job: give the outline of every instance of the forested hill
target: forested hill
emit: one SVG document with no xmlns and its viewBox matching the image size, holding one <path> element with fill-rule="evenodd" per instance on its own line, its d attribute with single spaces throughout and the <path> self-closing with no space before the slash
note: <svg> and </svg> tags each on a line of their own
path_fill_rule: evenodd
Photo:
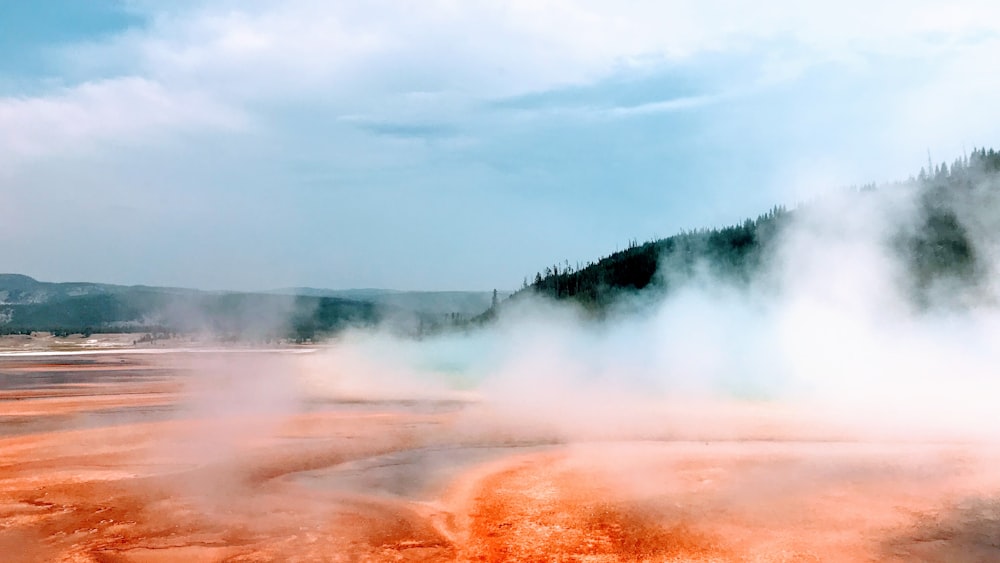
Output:
<svg viewBox="0 0 1000 563">
<path fill-rule="evenodd" d="M 406 334 L 421 333 L 456 324 L 487 309 L 493 296 L 486 292 L 392 292 L 381 290 L 333 290 L 298 288 L 253 293 L 235 292 L 212 292 L 178 288 L 83 283 L 47 283 L 21 274 L 0 274 L 0 334 L 29 334 L 35 331 L 46 331 L 61 335 L 78 333 L 123 332 L 158 334 L 199 334 L 222 340 L 261 341 L 286 339 L 305 340 L 331 335 L 345 328 L 388 323 L 392 329 Z"/>
<path fill-rule="evenodd" d="M 697 269 L 734 285 L 749 282 L 759 273 L 779 234 L 801 210 L 788 210 L 781 205 L 757 217 L 732 226 L 698 230 L 640 244 L 632 243 L 629 247 L 576 269 L 566 262 L 546 267 L 511 298 L 532 294 L 576 301 L 592 310 L 601 311 L 622 294 L 643 290 L 665 290 L 692 277 Z M 865 193 L 883 189 L 910 189 L 918 191 L 919 215 L 914 228 L 902 229 L 893 235 L 891 242 L 900 253 L 908 267 L 914 296 L 918 301 L 937 280 L 952 279 L 974 285 L 984 273 L 981 257 L 976 256 L 969 226 L 982 225 L 990 212 L 1000 221 L 1000 153 L 992 149 L 978 149 L 951 164 L 930 165 L 908 180 L 878 187 L 868 185 L 854 190 L 860 203 Z"/>
<path fill-rule="evenodd" d="M 748 219 L 741 224 L 722 228 L 698 230 L 640 244 L 633 242 L 627 248 L 577 269 L 566 263 L 553 265 L 536 274 L 533 282 L 519 292 L 542 294 L 550 297 L 574 299 L 589 307 L 600 308 L 609 304 L 622 292 L 640 290 L 650 287 L 664 289 L 693 275 L 696 268 L 707 268 L 712 275 L 736 281 L 748 281 L 760 267 L 765 250 L 791 214 L 783 207 L 779 206 L 754 219 Z M 663 271 L 664 263 L 669 269 L 668 273 Z"/>
<path fill-rule="evenodd" d="M 125 332 L 159 334 L 198 333 L 225 340 L 266 341 L 280 339 L 304 340 L 352 326 L 374 324 L 385 316 L 386 311 L 369 302 L 322 297 L 225 292 L 208 292 L 186 289 L 82 283 L 47 283 L 19 274 L 0 274 L 0 334 L 29 334 L 35 331 L 47 331 L 59 335 L 78 333 L 86 335 L 99 332 Z"/>
</svg>

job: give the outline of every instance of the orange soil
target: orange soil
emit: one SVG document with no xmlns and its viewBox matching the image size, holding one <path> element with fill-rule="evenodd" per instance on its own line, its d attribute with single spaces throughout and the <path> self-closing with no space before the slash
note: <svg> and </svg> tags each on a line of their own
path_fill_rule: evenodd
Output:
<svg viewBox="0 0 1000 563">
<path fill-rule="evenodd" d="M 37 364 L 24 362 L 19 365 L 10 365 L 0 366 L 0 372 L 19 372 L 26 373 L 49 372 L 76 372 L 99 371 L 128 371 L 132 372 L 146 370 L 154 370 L 159 368 L 152 366 L 140 366 L 128 364 L 77 364 L 55 363 L 47 363 Z"/>
<path fill-rule="evenodd" d="M 190 399 L 175 383 L 151 392 L 148 381 L 137 380 L 135 395 L 121 382 L 91 385 L 86 400 L 74 398 L 74 413 L 113 405 L 138 409 L 132 417 L 0 439 L 0 559 L 7 561 L 588 561 L 1000 561 L 1000 476 L 992 450 L 968 444 L 910 444 L 798 441 L 610 441 L 522 446 L 525 437 L 465 427 L 474 405 L 428 408 L 422 403 L 358 403 L 271 413 L 184 410 Z M 0 401 L 0 415 L 21 404 L 21 416 L 42 418 L 67 411 L 65 404 L 39 396 L 36 388 L 19 400 Z M 176 404 L 181 408 L 170 419 L 143 420 L 142 408 L 152 404 Z"/>
</svg>

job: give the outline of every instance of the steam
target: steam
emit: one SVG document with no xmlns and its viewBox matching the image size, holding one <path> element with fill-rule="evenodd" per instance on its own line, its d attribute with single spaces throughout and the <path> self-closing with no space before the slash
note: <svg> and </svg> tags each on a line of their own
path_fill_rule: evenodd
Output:
<svg viewBox="0 0 1000 563">
<path fill-rule="evenodd" d="M 995 205 L 965 205 L 955 213 L 971 240 L 987 283 L 974 286 L 944 279 L 929 287 L 922 303 L 913 299 L 914 282 L 896 235 L 920 230 L 922 192 L 910 183 L 864 193 L 842 192 L 799 208 L 765 263 L 764 271 L 747 286 L 712 277 L 706 268 L 661 299 L 625 304 L 608 319 L 595 323 L 572 306 L 539 298 L 523 299 L 502 308 L 497 323 L 470 334 L 446 334 L 415 342 L 373 331 L 352 333 L 331 343 L 328 351 L 310 358 L 309 379 L 312 391 L 347 397 L 460 396 L 476 399 L 477 407 L 467 413 L 466 425 L 496 424 L 559 438 L 737 437 L 752 438 L 803 437 L 935 440 L 1000 438 L 993 422 L 993 398 L 1000 387 L 994 374 L 1000 352 L 994 345 L 1000 322 L 995 297 L 997 242 L 992 234 L 1000 209 Z M 778 428 L 771 418 L 779 413 L 802 423 L 797 429 Z M 670 267 L 670 257 L 664 257 L 661 270 Z"/>
<path fill-rule="evenodd" d="M 536 525 L 535 516 L 566 509 L 576 532 L 636 521 L 627 538 L 675 541 L 656 530 L 690 530 L 713 545 L 731 543 L 754 558 L 754 549 L 796 554 L 796 533 L 822 549 L 829 539 L 813 533 L 834 521 L 839 543 L 847 528 L 866 540 L 907 523 L 898 543 L 945 537 L 945 549 L 964 549 L 932 528 L 912 534 L 914 515 L 943 510 L 963 494 L 992 503 L 1000 435 L 995 421 L 998 351 L 996 206 L 981 191 L 950 209 L 976 257 L 964 274 L 917 277 L 905 234 L 919 234 L 927 221 L 925 194 L 911 186 L 893 186 L 874 193 L 838 193 L 798 209 L 752 279 L 715 276 L 709 264 L 675 276 L 676 256 L 663 256 L 660 275 L 670 278 L 668 294 L 640 293 L 624 300 L 600 319 L 570 303 L 529 296 L 504 303 L 493 322 L 472 329 L 416 338 L 401 337 L 399 322 L 345 331 L 322 346 L 172 350 L 170 386 L 180 387 L 177 419 L 70 437 L 58 459 L 77 461 L 107 437 L 108 464 L 124 464 L 112 484 L 83 488 L 102 505 L 110 503 L 101 491 L 134 491 L 144 524 L 133 531 L 147 545 L 238 545 L 269 554 L 385 553 L 400 546 L 440 546 L 443 554 L 464 549 L 461 526 L 492 511 L 494 501 L 505 519 L 560 533 L 564 526 Z M 994 531 L 995 518 L 958 510 L 955 519 Z M 535 511 L 506 511 L 505 493 L 521 494 Z M 262 313 L 269 326 L 284 327 L 288 310 L 279 307 Z M 485 527 L 500 542 L 526 539 L 503 528 Z M 760 532 L 780 543 L 742 541 Z M 103 508 L 59 512 L 94 516 Z M 733 530 L 733 542 L 713 539 Z M 14 545 L 34 538 L 16 535 Z M 490 499 L 491 488 L 507 492 Z"/>
<path fill-rule="evenodd" d="M 279 430 L 284 418 L 302 410 L 303 397 L 287 375 L 294 367 L 293 360 L 285 355 L 265 352 L 237 352 L 194 355 L 180 366 L 187 374 L 184 399 L 180 406 L 181 418 L 191 423 L 182 425 L 168 440 L 167 455 L 175 464 L 180 463 L 182 467 L 226 463 L 248 446 L 267 438 Z"/>
<path fill-rule="evenodd" d="M 643 293 L 627 298 L 599 321 L 571 303 L 527 295 L 501 305 L 496 321 L 467 331 L 445 332 L 417 339 L 402 336 L 397 324 L 345 331 L 308 354 L 240 353 L 193 362 L 184 415 L 189 420 L 164 455 L 189 467 L 209 467 L 195 482 L 202 483 L 204 496 L 228 483 L 248 450 L 279 452 L 290 425 L 327 429 L 309 437 L 338 436 L 339 418 L 309 418 L 312 413 L 361 408 L 391 418 L 393 412 L 434 413 L 429 419 L 382 436 L 378 422 L 355 423 L 348 432 L 364 432 L 364 440 L 343 441 L 347 457 L 325 453 L 327 444 L 297 458 L 281 471 L 294 472 L 405 447 L 573 443 L 598 441 L 777 440 L 907 442 L 996 442 L 1000 437 L 994 404 L 1000 385 L 994 371 L 1000 360 L 995 338 L 1000 328 L 994 279 L 998 245 L 991 232 L 996 206 L 968 205 L 955 210 L 975 249 L 978 275 L 971 281 L 941 277 L 919 288 L 899 233 L 918 233 L 924 220 L 923 193 L 912 185 L 897 185 L 873 192 L 835 194 L 797 209 L 749 283 L 713 276 L 711 267 L 696 267 L 693 277 L 672 279 L 666 295 Z M 664 255 L 659 276 L 672 276 L 673 257 Z"/>
</svg>

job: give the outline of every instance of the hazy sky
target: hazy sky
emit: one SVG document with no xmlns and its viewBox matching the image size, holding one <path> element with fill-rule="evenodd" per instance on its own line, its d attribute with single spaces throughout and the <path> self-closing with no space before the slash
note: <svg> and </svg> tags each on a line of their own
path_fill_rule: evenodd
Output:
<svg viewBox="0 0 1000 563">
<path fill-rule="evenodd" d="M 9 0 L 0 5 L 0 269 L 54 281 L 76 280 L 239 289 L 291 286 L 468 289 L 511 288 L 552 262 L 591 260 L 629 242 L 697 227 L 729 224 L 833 186 L 906 178 L 932 157 L 950 161 L 972 146 L 999 146 L 1000 10 L 995 1 L 841 0 L 827 2 L 706 0 L 612 2 L 547 0 L 474 1 L 149 1 Z"/>
</svg>

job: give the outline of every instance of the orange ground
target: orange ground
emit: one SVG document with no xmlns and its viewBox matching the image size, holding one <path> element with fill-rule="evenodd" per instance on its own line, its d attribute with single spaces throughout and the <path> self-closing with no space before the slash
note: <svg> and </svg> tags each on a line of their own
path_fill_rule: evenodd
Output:
<svg viewBox="0 0 1000 563">
<path fill-rule="evenodd" d="M 441 401 L 352 402 L 310 401 L 282 395 L 268 385 L 247 388 L 225 377 L 205 386 L 198 375 L 228 364 L 279 367 L 286 360 L 242 354 L 210 361 L 169 354 L 153 358 L 126 356 L 0 358 L 0 561 L 748 561 L 1000 561 L 1000 471 L 993 450 L 980 445 L 829 441 L 797 439 L 793 424 L 776 440 L 734 439 L 705 441 L 620 438 L 559 443 L 517 425 L 469 425 L 483 405 Z"/>
</svg>

